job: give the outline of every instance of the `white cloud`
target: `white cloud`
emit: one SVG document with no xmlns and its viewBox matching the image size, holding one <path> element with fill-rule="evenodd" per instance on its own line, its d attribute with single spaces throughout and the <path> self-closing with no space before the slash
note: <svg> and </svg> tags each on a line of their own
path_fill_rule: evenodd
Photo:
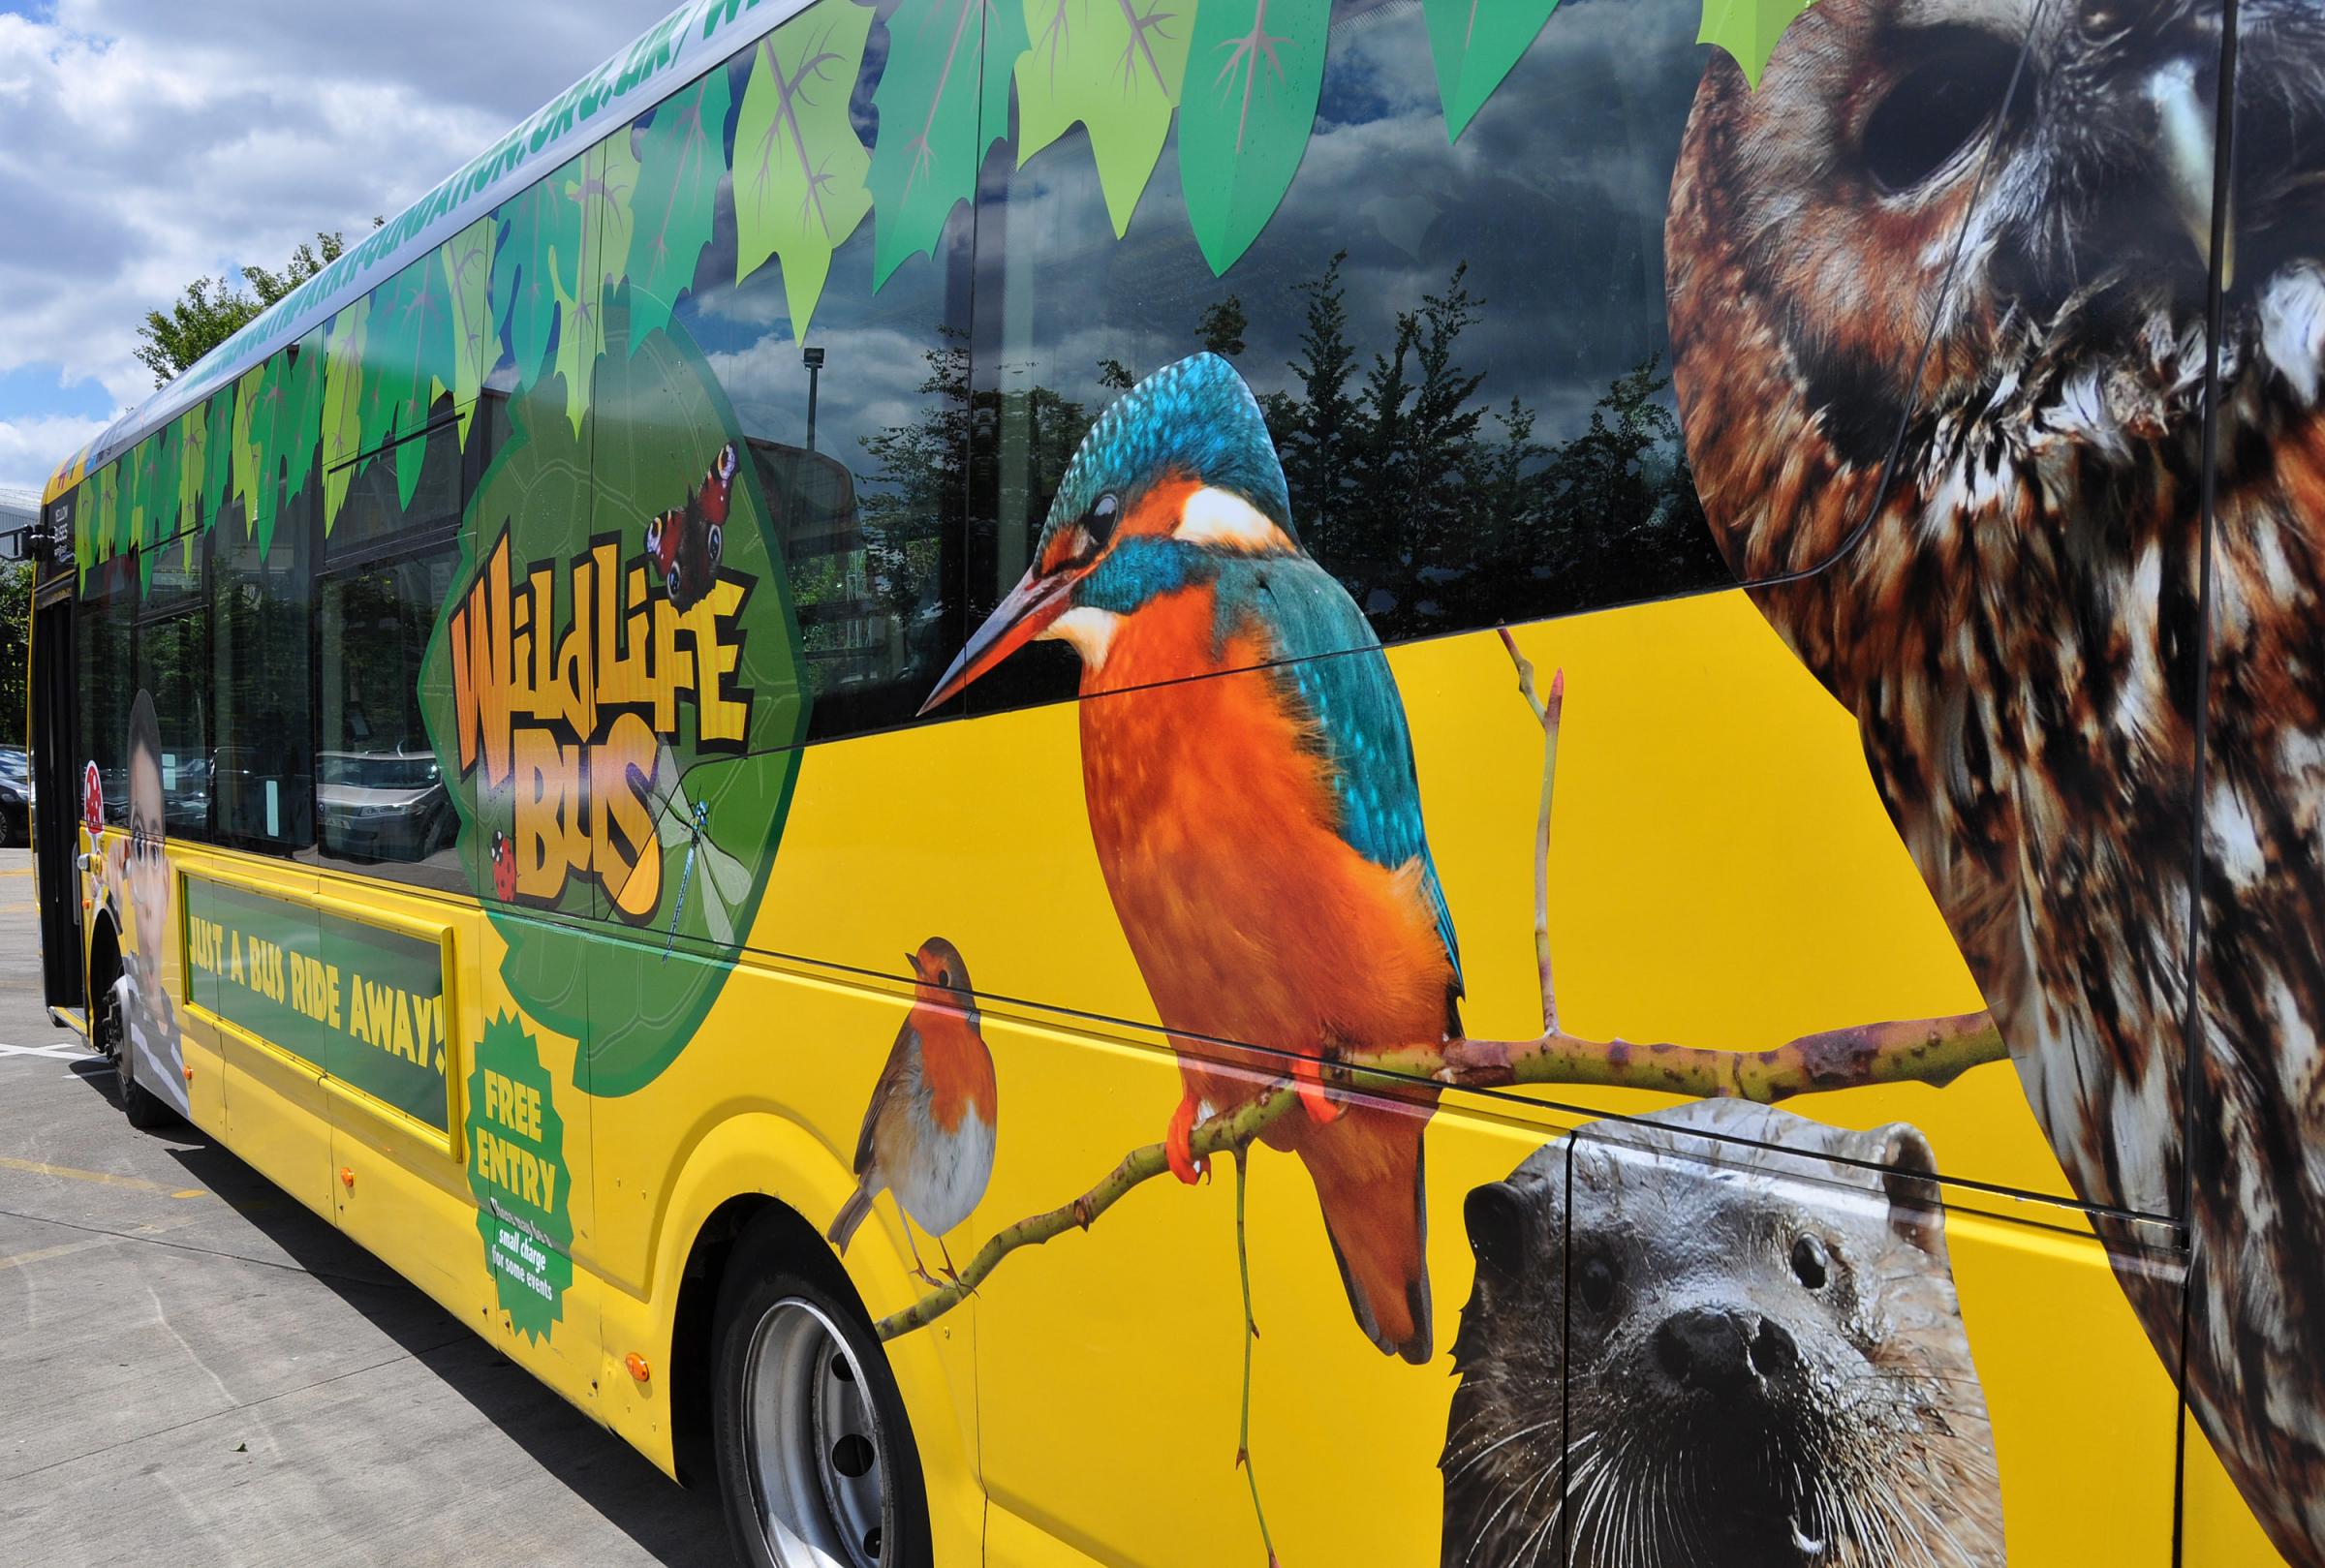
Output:
<svg viewBox="0 0 2325 1568">
<path fill-rule="evenodd" d="M 110 419 L 62 415 L 39 415 L 0 420 L 0 490 L 22 490 L 38 495 L 47 477 L 61 459 L 86 444 L 108 424 Z"/>
<path fill-rule="evenodd" d="M 356 234 L 374 215 L 394 213 L 667 12 L 668 0 L 559 0 L 554 4 L 477 4 L 472 0 L 400 0 L 392 6 L 312 5 L 311 0 L 240 0 L 232 6 L 187 4 L 185 0 L 59 0 L 36 17 L 0 12 L 0 373 L 23 365 L 58 366 L 66 384 L 95 379 L 124 408 L 150 395 L 153 378 L 133 356 L 143 312 L 170 303 L 189 280 L 255 263 L 275 267 L 318 228 Z M 0 486 L 40 486 L 56 462 L 94 432 L 90 421 L 27 415 L 0 420 Z"/>
</svg>

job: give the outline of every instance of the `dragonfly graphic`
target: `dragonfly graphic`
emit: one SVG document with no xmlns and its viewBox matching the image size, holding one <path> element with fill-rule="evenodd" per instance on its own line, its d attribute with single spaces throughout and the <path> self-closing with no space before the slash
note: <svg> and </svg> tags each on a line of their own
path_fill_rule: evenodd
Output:
<svg viewBox="0 0 2325 1568">
<path fill-rule="evenodd" d="M 752 890 L 753 871 L 749 864 L 718 845 L 708 832 L 708 805 L 690 801 L 676 757 L 666 743 L 660 748 L 654 778 L 669 780 L 656 809 L 657 834 L 663 845 L 685 840 L 688 849 L 673 908 L 665 955 L 673 944 L 690 897 L 701 899 L 701 924 L 718 946 L 734 945 L 733 911 L 747 901 Z"/>
</svg>

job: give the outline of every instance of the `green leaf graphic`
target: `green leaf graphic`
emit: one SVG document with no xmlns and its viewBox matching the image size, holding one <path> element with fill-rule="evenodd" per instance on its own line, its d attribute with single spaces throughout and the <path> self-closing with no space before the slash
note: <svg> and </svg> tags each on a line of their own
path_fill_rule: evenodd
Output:
<svg viewBox="0 0 2325 1568">
<path fill-rule="evenodd" d="M 246 536 L 271 540 L 277 488 L 264 482 L 264 445 L 279 396 L 275 378 L 281 360 L 273 357 L 244 373 L 237 381 L 232 444 L 232 489 L 242 505 Z"/>
<path fill-rule="evenodd" d="M 451 799 L 461 820 L 460 846 L 489 916 L 509 945 L 499 972 L 529 1016 L 585 1041 L 574 1081 L 593 1095 L 628 1094 L 650 1082 L 677 1057 L 722 991 L 739 941 L 752 928 L 796 778 L 808 713 L 805 658 L 784 570 L 776 504 L 761 486 L 757 465 L 745 464 L 733 482 L 720 570 L 750 589 L 738 607 L 728 690 L 751 694 L 740 746 L 703 734 L 702 705 L 681 700 L 661 731 L 651 788 L 657 808 L 655 902 L 631 939 L 580 938 L 574 926 L 501 901 L 486 870 L 496 830 L 524 853 L 523 794 L 515 770 L 498 781 L 480 759 Z M 631 352 L 626 310 L 618 301 L 603 315 L 605 346 L 582 426 L 569 426 L 549 386 L 508 404 L 506 433 L 468 504 L 456 603 L 503 539 L 518 573 L 545 564 L 562 579 L 552 622 L 563 626 L 574 612 L 572 567 L 617 527 L 621 554 L 640 566 L 644 520 L 682 501 L 721 447 L 743 441 L 742 428 L 713 370 L 685 331 L 660 329 Z M 429 737 L 448 778 L 461 778 L 452 616 L 438 618 L 419 678 Z M 581 919 L 608 917 L 608 891 L 591 879 L 572 876 L 540 907 Z M 649 590 L 657 616 L 670 613 L 661 587 Z"/>
<path fill-rule="evenodd" d="M 177 479 L 177 505 L 178 524 L 181 529 L 192 529 L 198 520 L 207 522 L 202 504 L 204 478 L 206 475 L 209 423 L 207 405 L 197 405 L 177 419 L 180 459 Z"/>
<path fill-rule="evenodd" d="M 1814 0 L 1703 0 L 1703 18 L 1697 42 L 1722 47 L 1736 59 L 1752 87 L 1756 88 L 1769 58 L 1788 27 Z"/>
<path fill-rule="evenodd" d="M 370 451 L 417 432 L 425 423 L 440 388 L 452 377 L 454 331 L 450 285 L 435 252 L 415 260 L 374 292 L 372 315 L 366 333 L 361 423 L 362 450 Z M 409 507 L 422 471 L 425 442 L 413 442 L 396 446 L 394 460 L 401 503 Z"/>
<path fill-rule="evenodd" d="M 1427 29 L 1445 116 L 1448 140 L 1455 141 L 1542 29 L 1558 0 L 1422 0 Z M 1723 0 L 1706 0 L 1707 8 Z"/>
<path fill-rule="evenodd" d="M 1160 156 L 1180 93 L 1194 30 L 1194 0 L 1025 0 L 1031 45 L 1016 64 L 1021 167 L 1078 121 L 1086 126 L 1115 234 L 1121 237 Z"/>
<path fill-rule="evenodd" d="M 1189 217 L 1200 249 L 1215 275 L 1224 274 L 1256 239 L 1278 207 L 1304 156 L 1319 101 L 1330 16 L 1330 0 L 1206 0 L 1195 20 L 1186 85 L 1181 100 L 1178 156 Z"/>
<path fill-rule="evenodd" d="M 576 158 L 504 205 L 497 214 L 504 226 L 493 254 L 489 291 L 495 335 L 505 339 L 515 365 L 517 392 L 529 391 L 543 370 L 557 319 L 551 277 L 551 256 L 576 256 L 580 240 L 583 158 Z"/>
<path fill-rule="evenodd" d="M 233 413 L 235 400 L 232 388 L 229 386 L 213 394 L 205 406 L 204 467 L 202 478 L 202 507 L 206 527 L 214 527 L 224 507 L 231 484 Z"/>
<path fill-rule="evenodd" d="M 586 306 L 567 293 L 553 267 L 551 275 L 552 293 L 561 319 L 555 366 L 564 385 L 566 414 L 577 437 L 589 406 L 594 367 L 600 349 L 598 325 L 602 315 L 597 305 Z"/>
<path fill-rule="evenodd" d="M 868 38 L 873 13 L 851 0 L 822 0 L 760 42 L 743 99 L 735 135 L 733 196 L 738 236 L 737 283 L 755 273 L 772 254 L 780 258 L 792 336 L 804 342 L 834 254 L 872 207 L 865 181 L 871 159 L 849 120 L 849 103 Z"/>
<path fill-rule="evenodd" d="M 346 465 L 362 449 L 360 412 L 363 391 L 364 349 L 371 304 L 369 295 L 341 310 L 326 326 L 325 345 L 325 392 L 322 416 L 324 481 L 324 527 L 327 536 L 344 502 L 355 471 Z"/>
<path fill-rule="evenodd" d="M 642 136 L 636 181 L 625 209 L 634 227 L 627 252 L 633 349 L 653 330 L 668 322 L 679 295 L 691 289 L 701 253 L 711 241 L 719 182 L 726 173 L 725 119 L 731 104 L 728 74 L 722 68 L 658 107 Z"/>
<path fill-rule="evenodd" d="M 1008 138 L 1010 75 L 1030 43 L 1019 0 L 904 0 L 888 20 L 889 54 L 874 97 L 882 127 L 867 180 L 876 207 L 874 285 L 877 291 L 910 255 L 935 252 L 953 208 L 974 199 L 977 170 L 990 144 Z M 979 11 L 982 15 L 981 76 L 971 64 L 980 56 Z"/>
<path fill-rule="evenodd" d="M 292 350 L 279 356 L 278 394 L 272 425 L 262 433 L 263 465 L 268 486 L 279 486 L 279 498 L 286 503 L 304 487 L 316 466 L 326 396 L 325 329 L 316 327 Z"/>
<path fill-rule="evenodd" d="M 450 296 L 453 323 L 451 396 L 459 413 L 459 441 L 465 448 L 475 404 L 486 376 L 498 360 L 498 338 L 491 322 L 489 291 L 499 226 L 490 217 L 472 224 L 441 248 L 440 255 Z"/>
</svg>

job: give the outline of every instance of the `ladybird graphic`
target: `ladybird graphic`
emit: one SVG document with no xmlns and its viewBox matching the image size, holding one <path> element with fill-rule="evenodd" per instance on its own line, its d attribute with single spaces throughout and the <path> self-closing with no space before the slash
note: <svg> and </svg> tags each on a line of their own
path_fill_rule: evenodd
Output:
<svg viewBox="0 0 2325 1568">
<path fill-rule="evenodd" d="M 736 446 L 730 442 L 720 448 L 700 485 L 689 494 L 683 507 L 653 516 L 645 525 L 644 546 L 662 575 L 663 584 L 673 606 L 683 612 L 707 592 L 716 577 L 723 556 L 723 537 L 739 459 Z"/>
<path fill-rule="evenodd" d="M 83 822 L 92 835 L 100 833 L 104 825 L 104 807 L 99 770 L 94 760 L 89 760 L 84 768 L 82 810 Z"/>
<path fill-rule="evenodd" d="M 490 845 L 491 874 L 495 896 L 503 902 L 514 902 L 517 890 L 517 870 L 515 866 L 512 846 L 503 831 L 496 827 L 492 833 Z"/>
</svg>

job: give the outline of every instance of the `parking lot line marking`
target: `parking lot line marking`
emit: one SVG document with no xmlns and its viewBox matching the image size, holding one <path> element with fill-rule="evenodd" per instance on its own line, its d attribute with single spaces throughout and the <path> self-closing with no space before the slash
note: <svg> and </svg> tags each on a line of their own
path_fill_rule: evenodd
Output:
<svg viewBox="0 0 2325 1568">
<path fill-rule="evenodd" d="M 87 1058 L 92 1053 L 84 1040 L 74 1040 L 54 1044 L 35 1046 L 20 1046 L 0 1044 L 0 1058 L 22 1056 L 64 1061 L 74 1061 Z"/>
<path fill-rule="evenodd" d="M 194 1188 L 170 1189 L 164 1184 L 142 1179 L 59 1166 L 9 1156 L 0 1156 L 0 1169 L 157 1193 L 179 1199 L 208 1196 L 206 1189 Z"/>
<path fill-rule="evenodd" d="M 33 875 L 31 868 L 19 868 L 21 869 L 0 870 L 0 877 L 9 877 L 29 876 Z"/>
</svg>

